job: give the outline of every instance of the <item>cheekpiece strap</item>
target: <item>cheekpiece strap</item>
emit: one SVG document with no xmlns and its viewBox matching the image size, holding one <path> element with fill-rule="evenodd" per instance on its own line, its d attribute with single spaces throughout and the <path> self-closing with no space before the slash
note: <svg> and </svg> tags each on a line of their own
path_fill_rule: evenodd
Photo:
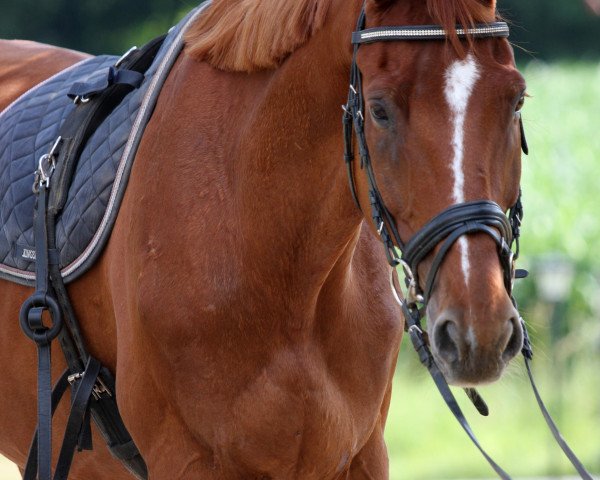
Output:
<svg viewBox="0 0 600 480">
<path fill-rule="evenodd" d="M 399 26 L 379 27 L 356 31 L 352 35 L 352 44 L 362 44 L 383 41 L 392 41 L 445 40 L 450 35 L 441 25 L 424 25 L 422 26 Z M 510 33 L 508 24 L 504 22 L 492 22 L 494 23 L 476 24 L 470 28 L 465 28 L 459 25 L 455 26 L 455 32 L 459 38 L 464 38 L 468 37 L 477 38 L 508 38 Z"/>
</svg>

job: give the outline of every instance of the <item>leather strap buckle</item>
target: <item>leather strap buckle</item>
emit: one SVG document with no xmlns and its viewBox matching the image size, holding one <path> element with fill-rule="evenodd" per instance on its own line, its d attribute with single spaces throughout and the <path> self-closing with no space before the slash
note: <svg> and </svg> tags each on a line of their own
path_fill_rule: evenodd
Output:
<svg viewBox="0 0 600 480">
<path fill-rule="evenodd" d="M 97 400 L 101 399 L 104 394 L 109 397 L 113 397 L 112 393 L 100 377 L 98 377 L 93 387 L 92 392 L 93 397 Z M 67 377 L 68 383 L 73 386 L 84 377 L 85 372 L 81 372 L 79 373 L 72 374 Z"/>
</svg>

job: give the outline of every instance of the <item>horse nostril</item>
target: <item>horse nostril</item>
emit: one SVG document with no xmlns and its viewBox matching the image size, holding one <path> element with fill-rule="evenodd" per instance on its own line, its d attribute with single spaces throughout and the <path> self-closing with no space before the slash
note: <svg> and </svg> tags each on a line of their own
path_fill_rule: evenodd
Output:
<svg viewBox="0 0 600 480">
<path fill-rule="evenodd" d="M 521 350 L 523 345 L 523 333 L 522 328 L 519 321 L 513 316 L 508 323 L 508 327 L 511 331 L 510 335 L 507 342 L 505 349 L 502 355 L 503 360 L 507 362 L 517 355 Z"/>
<path fill-rule="evenodd" d="M 458 340 L 459 336 L 457 327 L 454 321 L 450 320 L 443 321 L 440 321 L 434 328 L 433 342 L 437 353 L 439 357 L 449 364 L 456 362 L 459 358 Z"/>
</svg>

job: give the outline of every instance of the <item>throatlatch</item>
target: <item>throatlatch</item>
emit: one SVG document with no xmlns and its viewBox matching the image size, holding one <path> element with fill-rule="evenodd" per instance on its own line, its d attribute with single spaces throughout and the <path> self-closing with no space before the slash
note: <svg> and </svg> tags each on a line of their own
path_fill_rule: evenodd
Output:
<svg viewBox="0 0 600 480">
<path fill-rule="evenodd" d="M 358 144 L 361 170 L 366 171 L 372 220 L 383 244 L 388 262 L 392 268 L 390 281 L 394 294 L 402 309 L 406 329 L 422 364 L 427 368 L 447 405 L 469 437 L 501 479 L 507 480 L 511 478 L 487 453 L 480 445 L 431 353 L 426 332 L 422 328 L 421 321 L 432 292 L 437 273 L 451 247 L 461 236 L 478 232 L 485 233 L 494 240 L 504 274 L 504 285 L 516 309 L 518 308 L 512 292 L 514 279 L 527 277 L 527 271 L 514 269 L 519 253 L 519 241 L 523 210 L 520 192 L 517 202 L 511 207 L 507 216 L 499 205 L 489 200 L 462 203 L 449 207 L 429 222 L 406 244 L 402 242 L 394 218 L 386 206 L 377 185 L 364 130 L 364 103 L 361 73 L 357 64 L 357 55 L 360 44 L 385 41 L 446 40 L 448 33 L 439 25 L 414 26 L 394 26 L 365 29 L 365 9 L 363 5 L 352 40 L 354 47 L 348 101 L 343 108 L 344 157 L 352 196 L 358 208 L 362 211 L 354 182 L 354 133 Z M 534 393 L 543 415 L 558 444 L 584 480 L 592 480 L 591 476 L 562 438 L 542 401 L 532 375 L 530 364 L 533 354 L 525 322 L 520 318 L 524 334 L 523 356 Z M 472 38 L 509 37 L 509 28 L 505 22 L 497 22 L 489 24 L 477 24 L 468 29 L 457 25 L 455 32 L 459 38 Z M 395 290 L 393 277 L 399 264 L 403 268 L 408 292 L 404 301 Z M 423 289 L 418 274 L 418 265 L 441 244 L 435 256 Z M 464 389 L 480 414 L 488 415 L 488 407 L 475 389 Z M 529 152 L 522 120 L 519 112 L 519 122 L 522 149 L 525 154 Z M 403 253 L 399 257 L 396 247 Z"/>
</svg>

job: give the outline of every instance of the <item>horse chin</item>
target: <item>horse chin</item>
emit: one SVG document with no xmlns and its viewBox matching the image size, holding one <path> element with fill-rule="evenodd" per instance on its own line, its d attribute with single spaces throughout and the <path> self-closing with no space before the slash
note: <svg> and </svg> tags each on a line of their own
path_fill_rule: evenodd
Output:
<svg viewBox="0 0 600 480">
<path fill-rule="evenodd" d="M 434 351 L 432 352 L 436 363 L 444 376 L 448 384 L 457 387 L 466 388 L 482 386 L 494 383 L 501 378 L 507 365 L 501 361 L 495 364 L 489 364 L 484 366 L 480 365 L 473 365 L 473 362 L 450 364 L 439 358 Z"/>
</svg>

